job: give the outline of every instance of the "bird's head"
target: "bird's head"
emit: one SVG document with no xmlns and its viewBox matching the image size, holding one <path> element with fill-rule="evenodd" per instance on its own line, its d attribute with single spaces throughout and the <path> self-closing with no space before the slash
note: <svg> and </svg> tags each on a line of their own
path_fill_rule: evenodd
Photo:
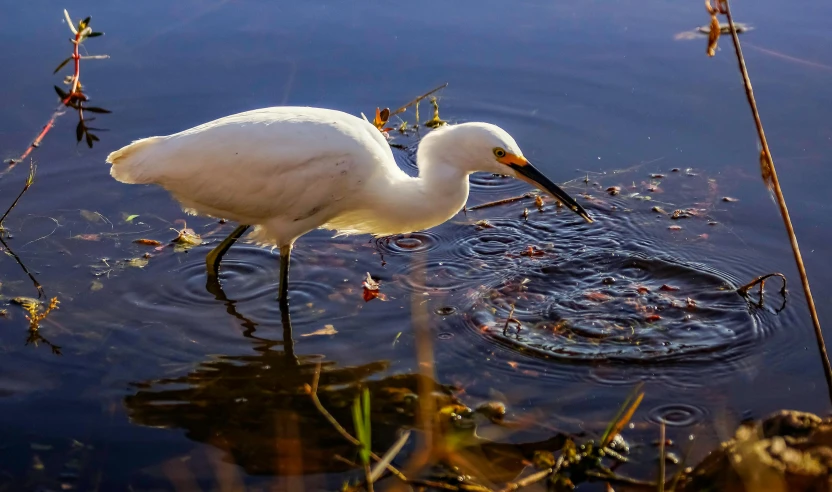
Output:
<svg viewBox="0 0 832 492">
<path fill-rule="evenodd" d="M 440 161 L 460 168 L 465 172 L 487 172 L 508 175 L 525 181 L 554 197 L 588 222 L 594 222 L 585 209 L 563 190 L 544 175 L 525 158 L 517 143 L 507 132 L 495 125 L 486 123 L 464 123 L 437 129 L 428 134 L 420 144 L 419 153 L 432 161 Z M 419 157 L 419 163 L 424 161 Z"/>
</svg>

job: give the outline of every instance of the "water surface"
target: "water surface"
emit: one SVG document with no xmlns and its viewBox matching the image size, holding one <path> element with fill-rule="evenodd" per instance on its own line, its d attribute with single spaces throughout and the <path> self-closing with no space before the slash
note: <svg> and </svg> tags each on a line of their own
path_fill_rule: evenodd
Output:
<svg viewBox="0 0 832 492">
<path fill-rule="evenodd" d="M 510 433 L 482 430 L 500 443 L 525 443 L 554 436 L 553 430 L 599 432 L 636 381 L 645 381 L 646 396 L 629 437 L 636 442 L 652 441 L 663 418 L 673 439 L 698 434 L 695 456 L 701 456 L 742 418 L 759 417 L 782 407 L 825 413 L 830 404 L 799 282 L 777 208 L 760 181 L 754 130 L 727 37 L 715 59 L 705 57 L 705 39 L 675 40 L 674 36 L 709 21 L 700 4 L 674 5 L 664 2 L 427 2 L 345 5 L 334 2 L 75 2 L 67 7 L 75 17 L 89 15 L 106 36 L 88 42 L 89 53 L 108 53 L 110 60 L 83 62 L 83 80 L 96 103 L 114 111 L 97 122 L 110 130 L 92 150 L 75 144 L 72 115 L 65 115 L 37 152 L 38 180 L 5 224 L 14 236 L 8 243 L 61 306 L 43 325 L 41 334 L 61 349 L 58 357 L 43 343 L 26 345 L 28 323 L 17 305 L 0 322 L 0 481 L 16 489 L 65 484 L 109 490 L 183 490 L 189 474 L 206 489 L 218 482 L 213 470 L 234 473 L 253 487 L 277 480 L 290 489 L 339 484 L 342 471 L 323 450 L 339 448 L 302 391 L 323 356 L 325 380 L 336 386 L 369 379 L 412 393 L 416 369 L 414 320 L 424 320 L 431 333 L 438 382 L 464 388 L 464 402 L 504 401 L 512 418 L 546 424 Z M 514 135 L 528 157 L 581 201 L 598 221 L 590 225 L 548 203 L 540 213 L 531 200 L 461 214 L 440 227 L 386 243 L 313 232 L 297 242 L 292 269 L 293 344 L 286 344 L 277 303 L 277 255 L 243 244 L 233 247 L 223 267 L 224 300 L 205 288 L 203 256 L 234 225 L 186 216 L 162 189 L 122 185 L 109 178 L 104 156 L 134 139 L 178 131 L 227 114 L 270 105 L 313 105 L 369 114 L 378 106 L 395 107 L 447 80 L 440 101 L 443 119 L 494 122 Z M 756 27 L 742 38 L 766 129 L 823 320 L 830 320 L 829 210 L 826 187 L 832 132 L 828 119 L 832 73 L 828 4 L 817 1 L 789 10 L 769 0 L 734 5 L 737 19 Z M 55 104 L 50 71 L 70 49 L 59 6 L 7 4 L 2 54 L 5 101 L 0 136 L 3 157 L 16 157 L 44 123 Z M 755 308 L 732 291 L 752 278 L 776 270 L 790 279 L 786 308 L 772 295 L 764 308 Z M 527 184 L 490 176 L 473 176 L 471 205 L 525 193 Z M 187 251 L 155 250 L 131 242 L 141 237 L 169 241 L 183 222 L 211 241 Z M 30 281 L 10 257 L 0 262 L 0 293 L 6 298 L 35 295 Z M 407 403 L 379 391 L 380 437 L 408 424 Z M 0 181 L 2 207 L 16 195 L 26 172 L 23 165 Z M 367 271 L 380 281 L 387 300 L 364 303 L 360 285 Z M 413 138 L 397 138 L 410 149 L 395 151 L 399 165 L 413 173 Z M 524 329 L 504 328 L 512 306 Z M 650 477 L 651 464 L 647 458 L 629 470 Z M 673 221 L 668 214 L 692 208 L 696 216 Z M 124 262 L 153 253 L 143 268 Z M 305 451 L 299 463 L 290 458 L 299 441 Z M 336 335 L 314 334 L 331 324 Z M 327 405 L 342 405 L 336 393 Z"/>
</svg>

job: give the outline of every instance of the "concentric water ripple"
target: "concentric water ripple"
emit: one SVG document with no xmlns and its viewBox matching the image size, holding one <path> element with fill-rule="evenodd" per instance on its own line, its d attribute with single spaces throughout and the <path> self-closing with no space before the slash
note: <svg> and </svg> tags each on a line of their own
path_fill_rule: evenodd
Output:
<svg viewBox="0 0 832 492">
<path fill-rule="evenodd" d="M 690 404 L 682 403 L 667 403 L 654 408 L 649 411 L 648 418 L 655 423 L 664 423 L 669 426 L 676 427 L 686 427 L 701 422 L 708 414 L 704 408 Z"/>
<path fill-rule="evenodd" d="M 219 302 L 206 286 L 207 277 L 203 257 L 208 248 L 195 248 L 189 252 L 151 258 L 150 262 L 134 280 L 126 296 L 129 301 L 148 312 L 158 311 L 168 313 L 187 312 L 193 315 L 194 309 L 220 306 Z M 279 324 L 281 319 L 279 305 L 276 301 L 278 289 L 278 260 L 268 249 L 239 244 L 221 263 L 221 284 L 226 295 L 241 305 L 246 304 L 245 315 L 253 321 L 265 324 Z M 350 315 L 352 310 L 343 307 L 336 311 L 337 316 L 333 317 L 333 305 L 358 300 L 357 295 L 350 299 L 339 291 L 343 284 L 335 281 L 335 268 L 331 266 L 313 266 L 299 265 L 291 282 L 292 324 L 298 326 L 325 318 L 332 319 Z M 349 302 L 353 307 L 357 302 Z M 340 272 L 342 277 L 348 273 Z"/>
<path fill-rule="evenodd" d="M 667 259 L 648 258 L 637 254 L 592 249 L 561 259 L 555 259 L 506 279 L 496 295 L 483 297 L 472 309 L 478 314 L 470 325 L 481 334 L 485 330 L 494 340 L 526 352 L 553 358 L 590 361 L 656 362 L 683 359 L 687 362 L 698 360 L 713 360 L 712 354 L 717 353 L 722 360 L 738 356 L 762 336 L 756 318 L 749 312 L 748 305 L 726 279 L 713 272 Z M 511 309 L 514 317 L 524 324 L 518 332 L 512 323 L 507 333 L 502 333 Z"/>
</svg>

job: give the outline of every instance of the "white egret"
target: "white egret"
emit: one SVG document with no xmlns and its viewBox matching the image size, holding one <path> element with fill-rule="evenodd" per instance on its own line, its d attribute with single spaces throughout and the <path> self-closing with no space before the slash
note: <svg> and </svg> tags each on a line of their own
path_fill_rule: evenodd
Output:
<svg viewBox="0 0 832 492">
<path fill-rule="evenodd" d="M 529 163 L 512 137 L 498 126 L 485 123 L 465 123 L 434 129 L 421 140 L 417 152 L 418 177 L 410 177 L 396 165 L 392 151 L 383 135 L 369 122 L 337 110 L 306 107 L 271 107 L 232 115 L 168 136 L 158 136 L 138 140 L 108 155 L 112 176 L 122 183 L 159 185 L 171 193 L 188 212 L 233 220 L 241 225 L 207 256 L 208 275 L 216 275 L 222 254 L 251 226 L 255 227 L 249 238 L 257 244 L 278 247 L 281 255 L 279 297 L 281 303 L 287 302 L 289 259 L 295 239 L 316 228 L 334 229 L 339 235 L 366 234 L 381 236 L 408 233 L 430 228 L 449 220 L 465 206 L 469 192 L 468 174 L 479 171 L 506 174 L 526 181 L 549 193 L 588 222 L 593 221 L 583 207 Z"/>
</svg>

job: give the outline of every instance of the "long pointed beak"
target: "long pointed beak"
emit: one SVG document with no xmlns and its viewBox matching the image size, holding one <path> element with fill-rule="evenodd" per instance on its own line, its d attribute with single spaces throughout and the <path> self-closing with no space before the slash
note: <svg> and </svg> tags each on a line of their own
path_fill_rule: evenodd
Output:
<svg viewBox="0 0 832 492">
<path fill-rule="evenodd" d="M 578 214 L 588 222 L 592 224 L 593 220 L 581 205 L 577 202 L 563 190 L 543 174 L 529 162 L 524 159 L 522 162 L 513 162 L 508 165 L 517 173 L 519 178 L 550 194 L 557 199 L 574 212 Z"/>
</svg>

